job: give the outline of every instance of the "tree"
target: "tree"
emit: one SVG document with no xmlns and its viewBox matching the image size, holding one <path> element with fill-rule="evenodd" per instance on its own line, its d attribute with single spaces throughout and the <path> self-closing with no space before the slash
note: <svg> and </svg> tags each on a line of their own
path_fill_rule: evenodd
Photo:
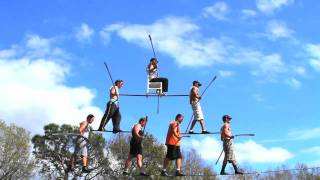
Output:
<svg viewBox="0 0 320 180">
<path fill-rule="evenodd" d="M 70 158 L 74 152 L 77 141 L 81 137 L 78 132 L 80 128 L 65 124 L 60 126 L 52 123 L 44 126 L 44 135 L 35 135 L 32 139 L 33 146 L 34 150 L 33 153 L 35 156 L 37 162 L 40 166 L 40 173 L 44 178 L 49 179 L 55 179 L 59 178 L 68 179 L 69 175 L 75 178 L 82 176 L 81 171 L 81 159 L 78 153 L 76 161 L 75 171 L 71 172 L 67 172 L 67 167 L 70 163 Z M 112 177 L 112 172 L 110 169 L 110 164 L 106 156 L 104 148 L 105 148 L 105 141 L 101 134 L 97 134 L 91 133 L 89 137 L 88 149 L 89 159 L 89 166 L 94 170 L 90 173 L 85 175 L 86 179 L 98 178 L 100 174 L 107 173 Z"/>
<path fill-rule="evenodd" d="M 163 179 L 159 176 L 162 168 L 164 158 L 166 153 L 166 149 L 165 145 L 161 143 L 151 134 L 147 133 L 143 140 L 143 159 L 144 165 L 146 172 L 153 176 L 153 179 Z M 184 159 L 183 168 L 187 175 L 202 175 L 200 176 L 192 176 L 192 179 L 216 179 L 213 172 L 210 167 L 204 165 L 203 159 L 197 154 L 195 150 L 189 151 L 191 152 L 184 153 Z M 124 167 L 124 163 L 128 156 L 129 152 L 129 148 L 130 140 L 131 136 L 123 135 L 119 135 L 108 143 L 108 148 L 113 158 L 113 164 L 117 164 L 114 170 L 118 173 L 118 177 L 120 177 Z M 139 179 L 137 175 L 138 171 L 136 163 L 133 163 L 131 169 L 131 179 Z M 171 174 L 173 174 L 175 170 L 175 164 L 171 163 L 167 170 Z M 135 160 L 132 161 L 135 162 Z"/>
<path fill-rule="evenodd" d="M 216 179 L 215 175 L 211 168 L 209 166 L 205 166 L 204 164 L 204 160 L 201 157 L 196 151 L 195 149 L 191 149 L 191 150 L 185 153 L 184 152 L 183 164 L 185 171 L 186 175 L 189 175 L 193 177 L 191 178 L 196 180 L 199 179 Z"/>
<path fill-rule="evenodd" d="M 29 140 L 30 142 L 30 137 L 29 132 L 24 129 L 13 124 L 7 126 L 4 121 L 0 121 L 0 179 L 22 179 L 20 178 L 26 179 L 31 177 L 34 166 L 33 162 L 30 157 L 31 154 Z"/>
<path fill-rule="evenodd" d="M 163 144 L 159 143 L 155 137 L 153 135 L 146 133 L 144 138 L 142 142 L 143 144 L 143 161 L 146 172 L 152 175 L 156 175 L 161 173 L 160 172 L 162 167 L 163 160 L 165 153 L 165 148 Z M 111 156 L 112 154 L 113 163 L 118 165 L 113 169 L 119 174 L 117 175 L 121 176 L 124 166 L 124 164 L 126 159 L 127 159 L 129 152 L 129 147 L 131 136 L 123 135 L 119 135 L 108 143 L 108 148 L 110 151 Z M 134 176 L 138 174 L 137 164 L 136 166 L 135 158 L 133 158 L 131 169 L 131 174 Z"/>
</svg>

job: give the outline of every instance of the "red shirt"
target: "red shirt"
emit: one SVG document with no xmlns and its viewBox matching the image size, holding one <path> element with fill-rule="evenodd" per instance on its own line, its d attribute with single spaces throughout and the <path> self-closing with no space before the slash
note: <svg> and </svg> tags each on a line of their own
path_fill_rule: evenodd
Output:
<svg viewBox="0 0 320 180">
<path fill-rule="evenodd" d="M 180 146 L 180 141 L 177 136 L 173 133 L 174 129 L 177 128 L 176 131 L 178 136 L 180 136 L 180 126 L 178 122 L 176 121 L 174 121 L 170 123 L 167 134 L 166 140 L 166 144 L 169 145 Z"/>
</svg>

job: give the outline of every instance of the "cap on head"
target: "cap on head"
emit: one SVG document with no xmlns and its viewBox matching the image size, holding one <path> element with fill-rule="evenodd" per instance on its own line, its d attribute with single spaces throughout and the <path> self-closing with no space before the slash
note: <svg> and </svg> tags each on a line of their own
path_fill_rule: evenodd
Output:
<svg viewBox="0 0 320 180">
<path fill-rule="evenodd" d="M 224 115 L 222 118 L 223 121 L 226 121 L 227 119 L 231 120 L 232 118 L 232 117 L 228 115 Z"/>
<path fill-rule="evenodd" d="M 202 85 L 199 81 L 195 80 L 194 82 L 193 80 L 193 85 L 194 87 L 197 83 L 199 85 L 197 86 L 202 86 Z"/>
</svg>

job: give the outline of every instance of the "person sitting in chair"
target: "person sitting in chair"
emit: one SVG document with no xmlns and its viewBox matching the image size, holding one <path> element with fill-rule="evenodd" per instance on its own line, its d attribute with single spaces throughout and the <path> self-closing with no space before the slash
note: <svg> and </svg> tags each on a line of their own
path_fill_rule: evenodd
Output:
<svg viewBox="0 0 320 180">
<path fill-rule="evenodd" d="M 147 69 L 149 80 L 149 82 L 162 82 L 162 92 L 164 93 L 168 92 L 168 79 L 163 77 L 158 77 L 158 60 L 154 57 L 150 59 L 150 63 L 148 65 Z"/>
</svg>

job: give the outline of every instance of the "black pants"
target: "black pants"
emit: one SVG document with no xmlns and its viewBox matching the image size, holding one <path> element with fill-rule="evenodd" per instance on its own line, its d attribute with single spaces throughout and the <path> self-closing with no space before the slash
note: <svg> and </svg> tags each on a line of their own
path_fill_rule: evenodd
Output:
<svg viewBox="0 0 320 180">
<path fill-rule="evenodd" d="M 177 146 L 166 144 L 167 148 L 167 151 L 166 158 L 171 160 L 182 159 L 182 155 L 181 153 L 180 146 Z"/>
<path fill-rule="evenodd" d="M 137 141 L 132 138 L 130 142 L 130 155 L 135 156 L 139 155 L 138 154 L 142 155 L 142 143 L 141 141 Z"/>
<path fill-rule="evenodd" d="M 162 82 L 162 92 L 168 92 L 168 79 L 167 78 L 159 77 L 158 78 L 154 78 L 149 81 L 152 82 Z"/>
<path fill-rule="evenodd" d="M 99 128 L 99 130 L 102 130 L 102 127 L 103 129 L 112 117 L 113 128 L 113 131 L 121 130 L 120 129 L 121 114 L 118 106 L 114 103 L 110 101 L 109 101 L 103 117 L 102 118 Z"/>
</svg>

